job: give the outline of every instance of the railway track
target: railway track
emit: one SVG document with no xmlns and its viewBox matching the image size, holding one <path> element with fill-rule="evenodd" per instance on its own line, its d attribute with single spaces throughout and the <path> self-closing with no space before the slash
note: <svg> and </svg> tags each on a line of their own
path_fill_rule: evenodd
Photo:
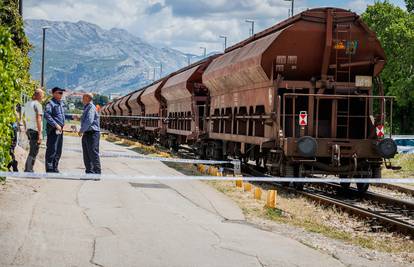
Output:
<svg viewBox="0 0 414 267">
<path fill-rule="evenodd" d="M 322 204 L 334 205 L 340 209 L 364 219 L 367 219 L 373 232 L 382 231 L 392 231 L 407 235 L 414 237 L 414 203 L 401 200 L 380 194 L 368 192 L 362 195 L 356 190 L 352 189 L 344 190 L 337 185 L 333 184 L 325 184 L 321 185 L 312 185 L 308 187 L 303 191 L 296 191 L 296 192 Z"/>
<path fill-rule="evenodd" d="M 378 184 L 377 187 L 386 188 L 386 189 L 398 192 L 403 193 L 409 196 L 414 197 L 414 190 L 413 190 L 409 188 L 393 184 Z"/>
<path fill-rule="evenodd" d="M 299 195 L 326 206 L 334 206 L 341 210 L 365 220 L 369 223 L 372 232 L 385 231 L 391 231 L 406 235 L 414 239 L 414 203 L 394 198 L 380 194 L 368 192 L 364 194 L 360 194 L 356 189 L 343 189 L 340 185 L 334 184 L 313 184 L 304 188 L 304 190 L 298 190 L 291 187 L 287 187 L 277 183 L 273 183 L 273 185 L 283 190 Z M 249 171 L 244 174 L 255 176 L 263 176 L 262 172 L 249 168 L 244 169 Z"/>
</svg>

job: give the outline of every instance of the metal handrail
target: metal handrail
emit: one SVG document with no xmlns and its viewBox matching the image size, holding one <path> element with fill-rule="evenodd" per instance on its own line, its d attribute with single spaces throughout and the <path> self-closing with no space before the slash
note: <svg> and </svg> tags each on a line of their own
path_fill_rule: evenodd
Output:
<svg viewBox="0 0 414 267">
<path fill-rule="evenodd" d="M 347 122 L 349 125 L 349 119 L 352 118 L 362 117 L 365 118 L 365 127 L 364 138 L 367 139 L 367 126 L 368 118 L 371 116 L 377 117 L 380 116 L 381 124 L 384 124 L 386 117 L 386 102 L 389 101 L 390 105 L 390 138 L 392 134 L 392 129 L 393 125 L 392 122 L 393 100 L 396 98 L 393 96 L 383 96 L 361 95 L 343 95 L 321 94 L 292 93 L 285 93 L 283 96 L 283 112 L 279 115 L 283 117 L 283 135 L 286 136 L 286 117 L 293 117 L 292 128 L 292 135 L 295 136 L 296 129 L 295 118 L 296 114 L 295 110 L 296 106 L 295 102 L 295 98 L 299 96 L 308 97 L 313 97 L 316 102 L 316 114 L 311 114 L 316 116 L 316 129 L 315 133 L 316 139 L 318 136 L 318 131 L 319 127 L 318 123 L 319 111 L 319 99 L 345 100 L 353 98 L 365 99 L 365 116 L 357 115 L 349 115 L 350 111 L 349 106 L 347 112 Z M 381 102 L 383 113 L 376 115 L 368 114 L 368 99 L 377 99 L 382 100 Z M 292 109 L 292 113 L 286 115 L 286 98 L 293 98 Z M 349 131 L 347 131 L 347 138 L 349 138 Z M 338 114 L 335 118 L 331 118 L 338 120 Z"/>
</svg>

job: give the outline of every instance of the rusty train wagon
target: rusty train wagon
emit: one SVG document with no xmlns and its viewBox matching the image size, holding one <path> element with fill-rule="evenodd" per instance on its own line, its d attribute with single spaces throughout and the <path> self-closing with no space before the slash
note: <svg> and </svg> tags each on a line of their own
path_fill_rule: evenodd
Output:
<svg viewBox="0 0 414 267">
<path fill-rule="evenodd" d="M 129 135 L 138 139 L 142 136 L 143 130 L 143 123 L 141 118 L 144 114 L 144 104 L 140 101 L 140 97 L 143 92 L 143 90 L 137 90 L 132 93 L 126 104 L 129 107 L 131 119 L 129 121 L 130 126 L 129 127 L 126 132 Z"/>
<path fill-rule="evenodd" d="M 383 139 L 383 127 L 392 110 L 392 99 L 383 96 L 382 86 L 378 77 L 385 63 L 385 54 L 376 36 L 362 21 L 357 14 L 342 9 L 330 8 L 319 8 L 303 12 L 227 49 L 225 54 L 213 60 L 203 75 L 203 83 L 209 88 L 211 98 L 209 139 L 205 156 L 215 158 L 228 155 L 238 156 L 244 159 L 254 159 L 258 165 L 263 164 L 273 175 L 292 177 L 306 177 L 319 174 L 346 177 L 380 177 L 382 160 L 393 157 L 396 152 L 396 145 L 390 138 Z M 359 184 L 358 189 L 363 192 L 368 188 L 368 184 Z M 378 92 L 379 96 L 374 96 L 374 87 Z"/>
<path fill-rule="evenodd" d="M 105 120 L 104 121 L 103 125 L 106 125 L 106 129 L 112 132 L 114 132 L 115 131 L 117 126 L 116 123 L 115 117 L 112 117 L 115 115 L 115 111 L 113 109 L 114 102 L 113 101 L 104 106 L 106 107 L 105 111 L 105 115 L 100 117 Z"/>
<path fill-rule="evenodd" d="M 143 92 L 140 97 L 140 101 L 144 104 L 144 114 L 145 118 L 143 121 L 143 133 L 140 139 L 150 144 L 155 142 L 159 135 L 164 133 L 165 129 L 164 122 L 161 118 L 165 118 L 166 116 L 165 112 L 166 108 L 166 101 L 162 98 L 161 93 L 161 89 L 167 80 L 168 76 L 155 82 L 149 86 L 145 88 Z"/>
<path fill-rule="evenodd" d="M 193 144 L 200 157 L 210 159 L 239 158 L 246 162 L 252 160 L 275 176 L 298 177 L 310 177 L 316 175 L 333 175 L 341 177 L 381 177 L 381 165 L 396 154 L 396 144 L 389 138 L 384 138 L 383 127 L 387 125 L 392 129 L 392 98 L 384 96 L 379 75 L 385 64 L 385 54 L 376 36 L 355 13 L 338 8 L 318 8 L 305 11 L 226 49 L 225 53 L 205 60 L 178 71 L 144 88 L 142 93 L 134 92 L 127 102 L 133 114 L 146 116 L 139 124 L 142 130 L 138 134 L 140 138 L 152 142 L 159 138 L 162 143 L 173 147 L 185 143 Z M 105 113 L 116 114 L 117 103 L 112 103 L 105 109 Z M 357 184 L 359 191 L 367 191 L 368 184 Z M 113 129 L 114 123 L 109 123 L 109 130 Z M 295 183 L 299 188 L 303 184 Z"/>
<path fill-rule="evenodd" d="M 100 116 L 101 114 L 100 120 L 100 124 L 101 128 L 106 129 L 108 128 L 108 122 L 109 118 L 107 116 L 109 115 L 107 111 L 108 107 L 108 103 L 107 105 L 103 106 L 100 111 Z"/>
<path fill-rule="evenodd" d="M 207 109 L 209 98 L 209 93 L 207 87 L 202 84 L 202 74 L 215 56 L 212 56 L 189 66 L 179 71 L 172 74 L 161 89 L 161 95 L 166 101 L 167 117 L 164 125 L 165 129 L 164 134 L 160 136 L 160 141 L 163 145 L 177 150 L 180 144 L 187 144 L 192 145 L 196 143 L 200 138 L 204 137 L 207 128 L 204 121 L 208 111 Z"/>
</svg>

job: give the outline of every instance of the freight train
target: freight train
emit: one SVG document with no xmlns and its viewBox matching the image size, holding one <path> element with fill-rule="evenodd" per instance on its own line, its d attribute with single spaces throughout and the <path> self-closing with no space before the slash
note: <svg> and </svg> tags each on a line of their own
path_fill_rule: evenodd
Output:
<svg viewBox="0 0 414 267">
<path fill-rule="evenodd" d="M 392 97 L 385 96 L 379 75 L 385 64 L 385 54 L 374 32 L 370 30 L 356 13 L 336 8 L 317 8 L 305 11 L 228 48 L 221 54 L 211 56 L 171 74 L 104 106 L 101 111 L 102 127 L 114 133 L 128 135 L 149 143 L 158 142 L 167 147 L 176 149 L 183 144 L 192 146 L 200 158 L 207 159 L 237 158 L 244 162 L 253 161 L 273 175 L 288 177 L 308 177 L 328 175 L 344 178 L 381 178 L 381 165 L 390 166 L 389 159 L 396 155 L 396 145 L 390 137 L 385 137 L 384 128 L 392 130 Z M 356 185 L 359 191 L 364 192 L 368 189 L 368 183 L 361 183 Z M 341 184 L 346 188 L 350 184 Z M 294 183 L 300 188 L 302 184 Z"/>
</svg>

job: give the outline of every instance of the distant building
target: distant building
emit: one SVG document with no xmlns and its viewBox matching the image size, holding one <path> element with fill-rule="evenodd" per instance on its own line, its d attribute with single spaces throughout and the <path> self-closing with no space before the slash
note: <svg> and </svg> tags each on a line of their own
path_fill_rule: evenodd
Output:
<svg viewBox="0 0 414 267">
<path fill-rule="evenodd" d="M 65 101 L 74 103 L 75 102 L 81 102 L 84 94 L 86 93 L 80 92 L 72 92 L 72 93 L 65 96 Z"/>
<path fill-rule="evenodd" d="M 115 100 L 121 97 L 121 94 L 119 93 L 112 93 L 109 95 L 109 99 L 110 101 Z"/>
</svg>

